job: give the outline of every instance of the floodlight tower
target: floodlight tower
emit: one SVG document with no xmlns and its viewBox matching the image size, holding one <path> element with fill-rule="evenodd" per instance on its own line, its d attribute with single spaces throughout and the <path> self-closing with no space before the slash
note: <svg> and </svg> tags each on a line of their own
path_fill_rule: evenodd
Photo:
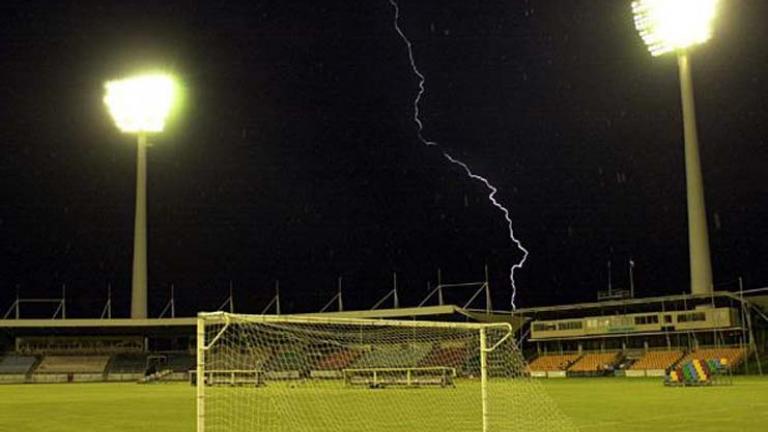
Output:
<svg viewBox="0 0 768 432">
<path fill-rule="evenodd" d="M 704 43 L 711 38 L 712 26 L 717 11 L 719 0 L 637 0 L 632 3 L 635 25 L 641 37 L 654 57 L 673 52 L 677 53 L 682 104 L 685 150 L 686 180 L 691 290 L 692 294 L 710 294 L 713 290 L 713 282 L 703 186 L 696 125 L 693 87 L 688 50 L 692 46 Z"/>
<path fill-rule="evenodd" d="M 168 75 L 154 74 L 107 82 L 105 86 L 106 90 L 104 101 L 117 126 L 122 132 L 138 134 L 137 156 L 136 197 L 132 275 L 131 310 L 131 318 L 147 318 L 147 233 L 146 210 L 146 160 L 147 134 L 160 132 L 164 129 L 165 121 L 173 104 L 175 81 Z"/>
</svg>

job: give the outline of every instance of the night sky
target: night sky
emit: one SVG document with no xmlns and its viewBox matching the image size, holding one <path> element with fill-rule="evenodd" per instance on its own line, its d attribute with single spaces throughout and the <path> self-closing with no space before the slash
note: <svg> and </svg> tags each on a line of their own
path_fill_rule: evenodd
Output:
<svg viewBox="0 0 768 432">
<path fill-rule="evenodd" d="M 496 309 L 509 308 L 508 268 L 523 255 L 509 240 L 502 214 L 488 203 L 487 190 L 417 139 L 412 103 L 418 89 L 405 46 L 393 28 L 393 10 L 387 0 L 345 1 L 106 1 L 5 1 L 0 8 L 0 141 L 0 310 L 9 307 L 17 289 L 26 297 L 51 296 L 67 283 L 69 316 L 97 316 L 112 283 L 116 316 L 128 315 L 135 187 L 135 137 L 118 132 L 102 103 L 104 81 L 149 69 L 175 72 L 186 88 L 184 106 L 162 135 L 152 137 L 148 164 L 150 313 L 157 316 L 173 282 L 180 315 L 218 308 L 233 281 L 239 311 L 258 312 L 270 300 L 275 280 L 280 279 L 284 312 L 315 311 L 333 295 L 338 275 L 343 275 L 346 307 L 366 309 L 391 288 L 392 271 L 398 273 L 402 304 L 418 304 L 440 267 L 446 282 L 480 280 L 488 263 Z M 637 295 L 674 294 L 689 290 L 682 127 L 675 57 L 651 58 L 634 29 L 629 0 L 451 1 L 401 0 L 401 26 L 413 43 L 417 64 L 426 77 L 426 93 L 421 104 L 424 133 L 499 187 L 498 199 L 509 208 L 517 236 L 531 252 L 525 268 L 517 273 L 519 307 L 594 300 L 598 289 L 607 288 L 606 261 L 613 261 L 614 287 L 627 285 L 626 260 L 634 258 Z M 749 288 L 768 285 L 768 202 L 765 198 L 768 160 L 768 25 L 768 2 L 761 0 L 724 0 L 713 40 L 691 53 L 715 280 L 719 289 L 733 289 L 740 275 Z M 457 302 L 469 296 L 465 291 L 447 299 Z M 46 309 L 27 309 L 31 314 L 46 315 Z"/>
</svg>

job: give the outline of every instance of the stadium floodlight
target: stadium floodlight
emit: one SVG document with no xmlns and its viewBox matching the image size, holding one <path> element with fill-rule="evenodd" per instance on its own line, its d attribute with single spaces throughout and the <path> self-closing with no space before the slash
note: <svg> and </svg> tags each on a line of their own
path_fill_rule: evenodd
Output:
<svg viewBox="0 0 768 432">
<path fill-rule="evenodd" d="M 172 107 L 174 98 L 174 80 L 170 76 L 161 74 L 151 74 L 126 79 L 107 82 L 104 100 L 118 128 L 127 133 L 142 133 L 161 132 L 164 128 L 166 119 Z"/>
<path fill-rule="evenodd" d="M 701 167 L 696 123 L 693 85 L 688 48 L 705 42 L 711 38 L 713 24 L 718 8 L 719 0 L 637 0 L 632 3 L 635 26 L 650 52 L 654 57 L 675 51 L 677 55 L 681 93 L 685 148 L 686 182 L 691 290 L 692 294 L 709 295 L 713 290 L 713 280 Z"/>
<path fill-rule="evenodd" d="M 659 56 L 673 51 L 684 50 L 694 45 L 703 43 L 710 39 L 712 32 L 712 26 L 717 10 L 718 0 L 639 0 L 632 3 L 636 28 L 653 56 Z"/>
<path fill-rule="evenodd" d="M 146 202 L 146 158 L 147 134 L 160 132 L 164 129 L 166 120 L 173 106 L 175 97 L 175 80 L 166 74 L 149 74 L 105 83 L 106 94 L 104 100 L 118 128 L 125 133 L 136 133 L 138 137 L 136 193 L 132 285 L 131 318 L 147 318 L 147 245 Z"/>
</svg>

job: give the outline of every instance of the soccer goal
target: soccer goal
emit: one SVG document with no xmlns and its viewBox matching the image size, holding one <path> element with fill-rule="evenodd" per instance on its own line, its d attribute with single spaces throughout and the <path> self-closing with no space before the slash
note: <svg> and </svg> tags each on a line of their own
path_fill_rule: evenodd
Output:
<svg viewBox="0 0 768 432">
<path fill-rule="evenodd" d="M 313 316 L 244 315 L 217 312 L 198 314 L 196 363 L 197 432 L 272 431 L 382 432 L 511 431 L 572 431 L 570 423 L 557 409 L 536 380 L 529 378 L 525 363 L 517 348 L 509 323 L 489 324 L 349 319 Z"/>
</svg>

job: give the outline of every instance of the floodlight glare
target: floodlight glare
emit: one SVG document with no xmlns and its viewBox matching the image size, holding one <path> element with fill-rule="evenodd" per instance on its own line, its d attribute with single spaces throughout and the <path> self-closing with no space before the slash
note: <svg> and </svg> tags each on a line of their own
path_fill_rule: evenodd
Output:
<svg viewBox="0 0 768 432">
<path fill-rule="evenodd" d="M 696 121 L 692 74 L 688 48 L 706 42 L 712 35 L 712 25 L 718 10 L 719 0 L 635 0 L 632 4 L 635 27 L 653 56 L 658 56 L 675 51 L 677 59 L 681 93 L 686 179 L 686 187 L 691 293 L 697 295 L 711 295 L 713 291 L 713 281 L 708 231 Z"/>
<path fill-rule="evenodd" d="M 658 56 L 666 53 L 685 49 L 691 46 L 705 42 L 711 37 L 711 27 L 717 11 L 719 0 L 637 0 L 632 3 L 635 25 L 637 30 L 653 56 Z"/>
<path fill-rule="evenodd" d="M 146 209 L 147 205 L 146 188 L 146 166 L 147 138 L 148 133 L 161 132 L 164 128 L 166 120 L 174 104 L 176 85 L 173 77 L 163 74 L 147 74 L 131 78 L 107 82 L 105 86 L 106 92 L 104 102 L 119 129 L 127 133 L 135 133 L 137 137 L 136 210 L 135 214 L 131 306 L 131 318 L 140 319 L 147 318 L 147 236 Z"/>
<path fill-rule="evenodd" d="M 165 126 L 165 122 L 174 100 L 175 86 L 173 78 L 167 75 L 159 74 L 153 74 L 109 82 L 105 83 L 106 93 L 104 100 L 116 124 L 121 131 L 131 133 L 161 132 Z"/>
</svg>

